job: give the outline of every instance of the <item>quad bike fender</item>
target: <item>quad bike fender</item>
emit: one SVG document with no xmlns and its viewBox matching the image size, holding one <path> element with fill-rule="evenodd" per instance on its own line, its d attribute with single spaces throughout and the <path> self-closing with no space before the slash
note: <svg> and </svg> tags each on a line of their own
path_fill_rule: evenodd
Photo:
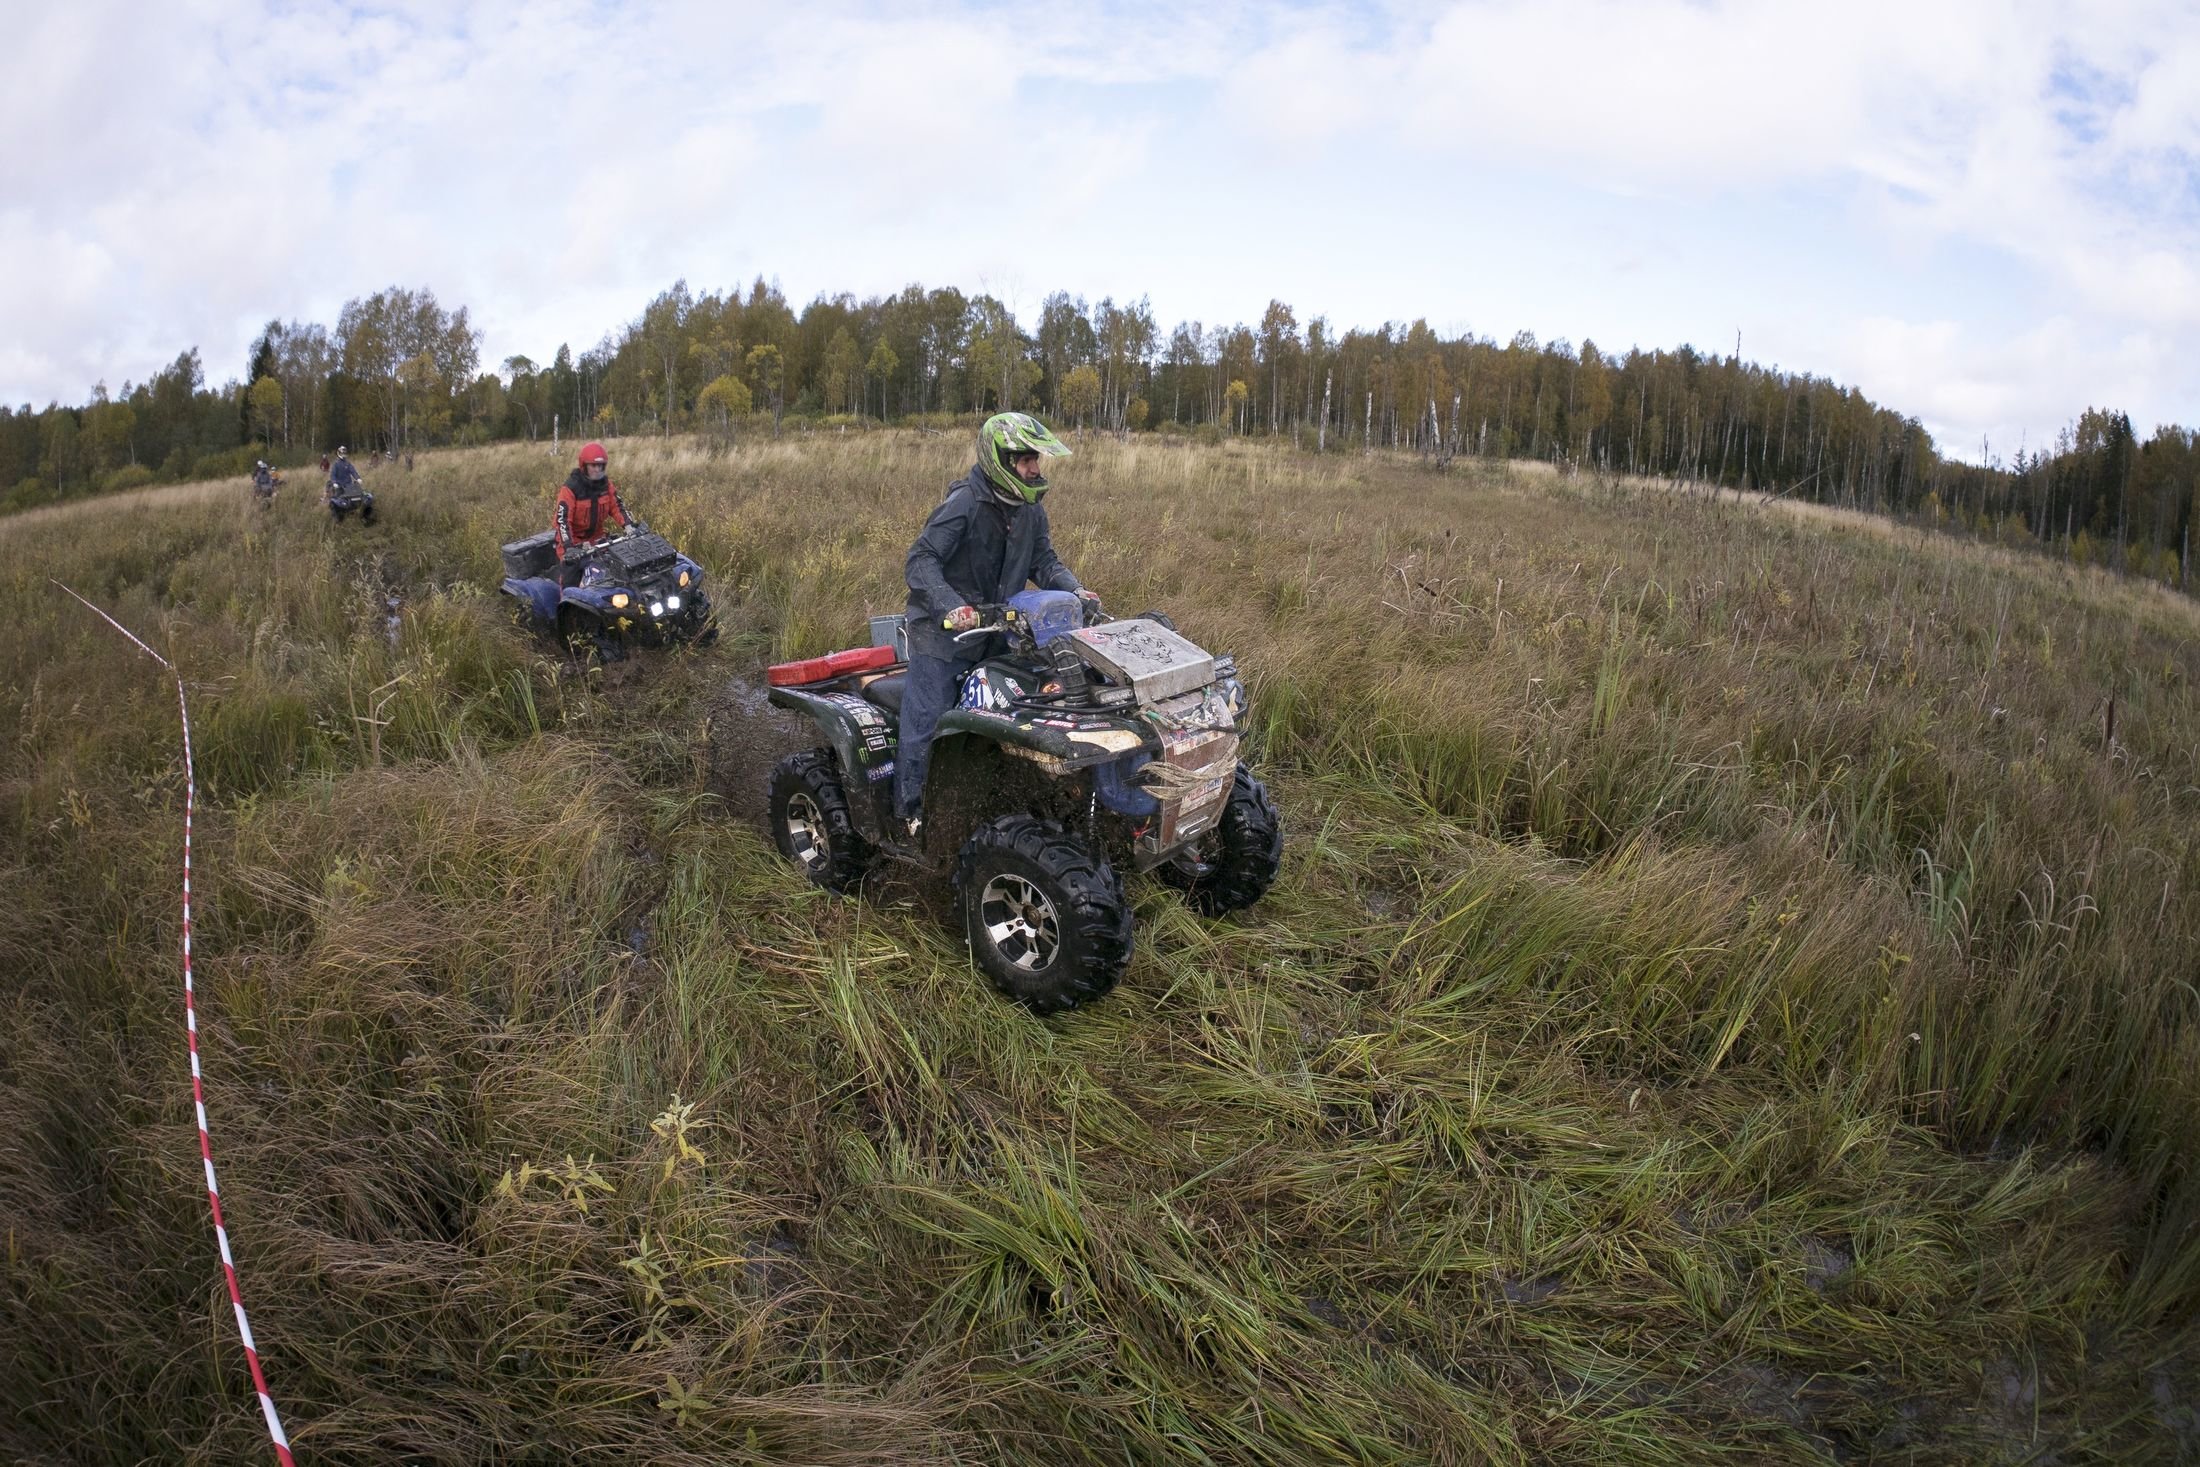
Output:
<svg viewBox="0 0 2200 1467">
<path fill-rule="evenodd" d="M 805 714 L 818 724 L 839 763 L 850 817 L 861 835 L 874 842 L 884 839 L 892 809 L 892 779 L 897 743 L 893 726 L 884 714 L 859 696 L 848 693 L 813 692 L 800 687 L 773 686 L 767 700 L 775 706 Z"/>
<path fill-rule="evenodd" d="M 1077 715 L 1055 718 L 1028 718 L 984 709 L 950 708 L 938 725 L 937 739 L 963 735 L 1022 748 L 1062 761 L 1062 769 L 1075 770 L 1112 764 L 1130 754 L 1159 751 L 1153 735 L 1129 720 Z"/>
<path fill-rule="evenodd" d="M 604 583 L 591 586 L 583 585 L 562 588 L 559 603 L 578 606 L 605 620 L 622 614 L 610 604 L 614 592 L 632 593 L 626 586 Z"/>
<path fill-rule="evenodd" d="M 502 591 L 529 607 L 532 615 L 544 625 L 553 625 L 556 619 L 561 589 L 557 581 L 547 578 L 516 578 L 506 577 L 501 584 Z"/>
</svg>

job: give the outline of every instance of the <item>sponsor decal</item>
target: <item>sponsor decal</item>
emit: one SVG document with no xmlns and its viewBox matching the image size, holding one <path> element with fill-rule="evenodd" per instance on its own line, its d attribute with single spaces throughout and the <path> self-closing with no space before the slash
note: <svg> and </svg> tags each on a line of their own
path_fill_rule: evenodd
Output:
<svg viewBox="0 0 2200 1467">
<path fill-rule="evenodd" d="M 893 737 L 880 710 L 861 697 L 845 693 L 820 695 L 845 711 L 856 726 L 865 754 L 872 760 L 887 752 L 893 746 Z"/>
<path fill-rule="evenodd" d="M 980 667 L 966 677 L 959 698 L 959 706 L 974 711 L 1009 709 L 1014 699 L 1026 695 L 1023 685 L 1012 677 L 987 667 Z"/>
</svg>

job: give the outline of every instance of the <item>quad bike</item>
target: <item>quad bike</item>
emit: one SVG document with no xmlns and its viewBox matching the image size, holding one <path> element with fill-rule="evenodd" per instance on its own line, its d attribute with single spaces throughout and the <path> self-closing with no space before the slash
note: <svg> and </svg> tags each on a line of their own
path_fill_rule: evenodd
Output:
<svg viewBox="0 0 2200 1467">
<path fill-rule="evenodd" d="M 362 479 L 355 478 L 346 485 L 339 487 L 332 478 L 326 486 L 326 499 L 333 521 L 340 524 L 354 510 L 358 511 L 362 525 L 371 525 L 375 519 L 375 497 L 368 492 Z"/>
<path fill-rule="evenodd" d="M 253 491 L 256 507 L 263 509 L 271 508 L 275 500 L 277 491 L 283 483 L 283 476 L 275 473 L 264 483 L 257 480 L 253 480 Z"/>
<path fill-rule="evenodd" d="M 980 607 L 980 627 L 957 636 L 960 643 L 999 633 L 1007 649 L 978 663 L 937 728 L 924 793 L 926 820 L 914 835 L 895 817 L 892 783 L 906 665 L 897 649 L 902 617 L 873 619 L 875 646 L 769 668 L 770 702 L 813 717 L 827 737 L 825 746 L 781 759 L 770 778 L 769 816 L 777 846 L 814 884 L 848 893 L 879 856 L 937 868 L 953 850 L 955 907 L 974 961 L 999 989 L 1042 1014 L 1100 999 L 1115 986 L 1132 956 L 1133 922 L 1121 871 L 1154 871 L 1206 916 L 1220 915 L 1258 902 L 1278 875 L 1282 841 L 1279 817 L 1265 789 L 1237 757 L 1247 698 L 1231 657 L 1211 655 L 1180 635 L 1161 613 L 1112 620 L 1065 591 L 1025 591 L 1004 606 Z"/>
<path fill-rule="evenodd" d="M 568 557 L 585 559 L 578 585 L 563 586 L 550 530 L 501 546 L 506 574 L 500 589 L 519 603 L 523 617 L 537 630 L 572 644 L 592 646 L 609 661 L 622 656 L 629 641 L 657 647 L 690 640 L 707 646 L 717 635 L 709 598 L 701 589 L 702 568 L 644 525 L 635 521 L 622 533 L 568 548 Z"/>
</svg>

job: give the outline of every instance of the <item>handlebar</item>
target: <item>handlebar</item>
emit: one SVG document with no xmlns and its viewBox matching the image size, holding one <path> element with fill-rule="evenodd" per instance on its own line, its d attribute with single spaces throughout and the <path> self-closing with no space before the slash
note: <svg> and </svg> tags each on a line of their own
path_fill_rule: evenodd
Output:
<svg viewBox="0 0 2200 1467">
<path fill-rule="evenodd" d="M 1013 606 L 993 603 L 973 603 L 971 608 L 979 614 L 979 625 L 957 633 L 952 617 L 941 618 L 942 629 L 953 634 L 952 639 L 958 643 L 967 638 L 1010 630 L 1024 620 Z M 1097 598 L 1079 596 L 1083 625 L 1089 626 L 1111 619 Z"/>
<path fill-rule="evenodd" d="M 1012 627 L 1017 619 L 1014 607 L 991 603 L 984 603 L 971 606 L 979 617 L 978 625 L 957 632 L 953 616 L 941 618 L 942 629 L 953 634 L 952 640 L 959 642 L 969 638 L 983 636 Z"/>
</svg>

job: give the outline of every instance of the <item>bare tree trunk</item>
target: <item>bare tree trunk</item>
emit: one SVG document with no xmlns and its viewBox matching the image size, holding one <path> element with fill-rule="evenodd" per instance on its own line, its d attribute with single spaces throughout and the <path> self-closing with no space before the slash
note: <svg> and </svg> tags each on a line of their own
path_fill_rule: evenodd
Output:
<svg viewBox="0 0 2200 1467">
<path fill-rule="evenodd" d="M 1372 393 L 1370 389 L 1367 395 L 1366 418 L 1363 428 L 1363 453 L 1372 453 Z"/>
<path fill-rule="evenodd" d="M 1325 374 L 1325 380 L 1320 423 L 1317 440 L 1317 452 L 1325 451 L 1326 439 L 1326 429 L 1330 413 L 1331 388 L 1333 376 L 1332 372 Z"/>
</svg>

